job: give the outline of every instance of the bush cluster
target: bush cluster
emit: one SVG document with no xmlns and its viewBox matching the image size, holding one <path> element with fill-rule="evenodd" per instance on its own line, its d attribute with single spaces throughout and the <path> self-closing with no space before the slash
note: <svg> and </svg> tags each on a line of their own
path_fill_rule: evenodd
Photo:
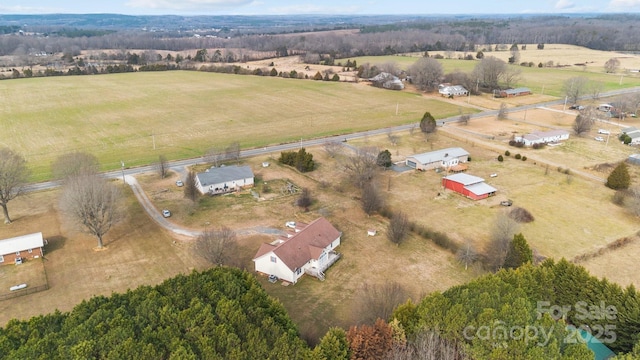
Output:
<svg viewBox="0 0 640 360">
<path fill-rule="evenodd" d="M 512 140 L 510 140 L 509 143 L 510 146 L 513 146 L 519 148 L 523 148 L 524 146 L 524 142 L 520 141 Z"/>
<path fill-rule="evenodd" d="M 313 160 L 313 155 L 306 152 L 305 148 L 301 148 L 298 152 L 292 151 L 282 152 L 278 162 L 287 165 L 294 167 L 301 172 L 309 172 L 315 169 L 315 164 Z"/>
</svg>

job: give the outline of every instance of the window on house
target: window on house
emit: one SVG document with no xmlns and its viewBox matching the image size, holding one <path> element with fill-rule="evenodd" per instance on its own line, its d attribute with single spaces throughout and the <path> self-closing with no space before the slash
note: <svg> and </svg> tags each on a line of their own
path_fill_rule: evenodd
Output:
<svg viewBox="0 0 640 360">
<path fill-rule="evenodd" d="M 16 254 L 16 256 L 20 256 L 20 251 L 17 251 Z"/>
<path fill-rule="evenodd" d="M 28 253 L 32 253 L 32 249 L 28 249 Z"/>
<path fill-rule="evenodd" d="M 299 275 L 301 274 L 301 268 L 299 268 L 296 270 L 296 274 Z"/>
<path fill-rule="evenodd" d="M 271 262 L 275 263 L 277 262 L 277 258 L 275 256 L 271 256 L 270 259 Z"/>
<path fill-rule="evenodd" d="M 4 262 L 4 259 L 3 255 L 0 255 L 0 263 Z"/>
</svg>

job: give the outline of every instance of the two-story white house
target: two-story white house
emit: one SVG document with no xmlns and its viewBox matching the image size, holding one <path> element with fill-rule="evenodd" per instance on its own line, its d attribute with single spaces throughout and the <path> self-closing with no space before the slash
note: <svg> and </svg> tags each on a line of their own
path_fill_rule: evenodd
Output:
<svg viewBox="0 0 640 360">
<path fill-rule="evenodd" d="M 339 259 L 340 255 L 334 249 L 340 245 L 342 233 L 335 228 L 330 222 L 322 216 L 304 227 L 296 230 L 298 232 L 286 237 L 281 237 L 270 243 L 262 244 L 253 259 L 256 272 L 275 276 L 282 280 L 295 284 L 305 273 L 324 280 L 324 271 Z"/>
</svg>

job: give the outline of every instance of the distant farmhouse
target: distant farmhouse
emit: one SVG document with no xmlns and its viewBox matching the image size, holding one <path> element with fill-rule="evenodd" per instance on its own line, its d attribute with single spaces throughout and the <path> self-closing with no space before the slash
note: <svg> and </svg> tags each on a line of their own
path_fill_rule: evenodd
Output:
<svg viewBox="0 0 640 360">
<path fill-rule="evenodd" d="M 449 189 L 459 193 L 473 200 L 478 200 L 486 198 L 490 196 L 494 196 L 497 190 L 491 186 L 485 183 L 483 178 L 463 173 L 459 173 L 443 177 L 442 184 L 447 189 Z"/>
<path fill-rule="evenodd" d="M 470 93 L 467 89 L 460 85 L 453 85 L 446 83 L 444 84 L 440 84 L 438 88 L 438 92 L 443 96 L 449 97 L 456 96 L 466 96 Z"/>
<path fill-rule="evenodd" d="M 629 145 L 636 145 L 640 144 L 640 130 L 634 127 L 629 127 L 622 129 L 622 133 L 625 134 L 631 138 L 631 143 L 630 141 Z"/>
<path fill-rule="evenodd" d="M 570 133 L 565 130 L 553 130 L 549 131 L 537 131 L 521 136 L 515 137 L 515 141 L 519 142 L 523 142 L 525 146 L 532 146 L 535 144 L 545 144 L 556 143 L 564 140 L 568 140 Z"/>
<path fill-rule="evenodd" d="M 372 78 L 369 79 L 373 84 L 375 86 L 393 90 L 404 90 L 404 83 L 397 77 L 392 74 L 384 72 L 381 73 Z"/>
<path fill-rule="evenodd" d="M 519 88 L 502 90 L 494 90 L 494 96 L 500 98 L 505 98 L 521 96 L 533 94 L 532 93 L 530 89 L 525 87 L 524 87 Z"/>
<path fill-rule="evenodd" d="M 223 166 L 219 167 L 214 167 L 196 175 L 196 185 L 199 191 L 203 194 L 208 194 L 212 195 L 228 193 L 246 188 L 253 187 L 254 183 L 254 174 L 249 166 Z"/>
<path fill-rule="evenodd" d="M 0 264 L 10 264 L 19 263 L 22 259 L 29 258 L 37 258 L 43 256 L 44 239 L 41 232 L 0 240 Z"/>
<path fill-rule="evenodd" d="M 324 281 L 324 271 L 339 259 L 340 255 L 334 249 L 340 245 L 342 233 L 335 228 L 329 221 L 321 217 L 305 226 L 296 225 L 295 232 L 285 237 L 281 237 L 270 243 L 264 243 L 259 249 L 253 259 L 255 266 L 255 271 L 265 274 L 275 276 L 282 280 L 295 284 L 305 273 Z"/>
<path fill-rule="evenodd" d="M 469 158 L 469 153 L 465 150 L 456 146 L 455 148 L 448 148 L 430 152 L 410 156 L 405 159 L 405 164 L 409 167 L 419 170 L 439 169 L 443 169 L 455 171 L 461 171 L 466 170 L 466 165 L 462 165 L 467 162 Z"/>
</svg>

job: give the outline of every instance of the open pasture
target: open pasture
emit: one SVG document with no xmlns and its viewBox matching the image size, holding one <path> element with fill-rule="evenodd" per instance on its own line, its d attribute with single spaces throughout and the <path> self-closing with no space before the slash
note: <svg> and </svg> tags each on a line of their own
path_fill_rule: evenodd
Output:
<svg viewBox="0 0 640 360">
<path fill-rule="evenodd" d="M 562 96 L 562 87 L 565 80 L 574 77 L 585 77 L 591 80 L 601 82 L 604 86 L 604 91 L 640 86 L 640 73 L 631 71 L 640 69 L 640 55 L 593 50 L 577 46 L 561 44 L 546 44 L 543 50 L 536 49 L 536 44 L 528 44 L 526 50 L 520 50 L 520 62 L 533 62 L 535 67 L 513 66 L 522 72 L 519 81 L 514 86 L 529 87 L 534 94 L 550 95 L 557 97 Z M 445 74 L 458 70 L 467 73 L 471 73 L 478 62 L 477 60 L 459 60 L 458 58 L 470 54 L 475 58 L 476 52 L 446 52 L 429 52 L 430 57 L 439 54 L 445 58 L 439 60 L 443 67 Z M 398 67 L 405 70 L 413 64 L 424 53 L 414 53 L 391 56 L 369 57 L 360 57 L 350 58 L 360 65 L 367 63 L 373 64 L 396 63 Z M 604 73 L 604 63 L 611 58 L 616 58 L 621 62 L 617 73 L 609 74 Z M 484 52 L 485 57 L 492 56 L 507 62 L 511 55 L 510 50 L 500 51 Z M 551 61 L 556 67 L 549 67 L 537 68 L 540 61 L 544 64 Z"/>
<path fill-rule="evenodd" d="M 73 151 L 91 152 L 100 159 L 104 170 L 119 168 L 121 160 L 128 166 L 148 164 L 156 160 L 161 153 L 170 159 L 198 157 L 213 146 L 225 146 L 237 140 L 243 148 L 255 147 L 396 125 L 417 122 L 428 108 L 437 118 L 456 115 L 459 107 L 405 92 L 396 92 L 350 83 L 327 82 L 252 76 L 242 76 L 186 71 L 159 72 L 8 80 L 0 82 L 0 91 L 3 101 L 0 105 L 0 145 L 7 146 L 24 155 L 33 171 L 33 180 L 44 180 L 50 176 L 50 163 L 59 155 Z"/>
</svg>

